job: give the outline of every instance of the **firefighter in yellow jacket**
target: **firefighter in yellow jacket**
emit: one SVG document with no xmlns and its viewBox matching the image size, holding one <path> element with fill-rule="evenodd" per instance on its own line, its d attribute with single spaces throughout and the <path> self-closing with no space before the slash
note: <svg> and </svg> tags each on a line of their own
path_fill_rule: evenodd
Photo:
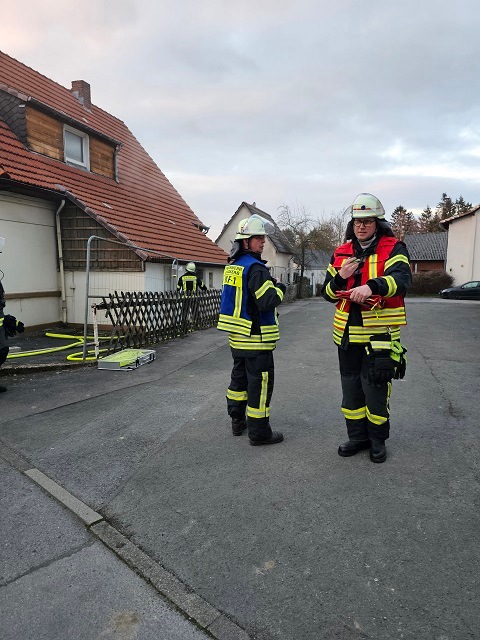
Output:
<svg viewBox="0 0 480 640">
<path fill-rule="evenodd" d="M 342 456 L 351 456 L 363 449 L 370 449 L 370 460 L 381 464 L 386 458 L 385 440 L 390 436 L 389 403 L 393 378 L 403 378 L 406 363 L 405 350 L 400 341 L 400 327 L 406 324 L 404 297 L 411 280 L 408 252 L 404 243 L 395 238 L 390 226 L 385 220 L 385 211 L 380 201 L 373 194 L 363 193 L 357 196 L 350 208 L 351 216 L 346 232 L 346 242 L 335 250 L 328 268 L 322 291 L 323 298 L 337 305 L 334 317 L 333 339 L 338 348 L 339 363 L 343 397 L 342 410 L 346 421 L 348 441 L 339 446 L 338 453 Z"/>
<path fill-rule="evenodd" d="M 263 219 L 256 214 L 240 221 L 229 259 L 229 265 L 225 267 L 218 329 L 228 332 L 233 361 L 231 379 L 227 392 L 227 410 L 232 422 L 232 434 L 239 437 L 247 427 L 250 444 L 255 446 L 275 444 L 283 441 L 283 434 L 270 429 L 270 404 L 274 383 L 274 368 L 273 351 L 279 338 L 279 329 L 276 307 L 282 302 L 286 287 L 273 278 L 261 257 L 265 242 L 266 231 Z"/>
</svg>

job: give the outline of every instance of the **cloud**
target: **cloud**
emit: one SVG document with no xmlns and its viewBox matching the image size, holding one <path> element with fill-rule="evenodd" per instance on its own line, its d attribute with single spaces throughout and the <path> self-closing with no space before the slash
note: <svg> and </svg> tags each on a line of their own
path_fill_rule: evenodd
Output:
<svg viewBox="0 0 480 640">
<path fill-rule="evenodd" d="M 462 194 L 467 201 L 478 202 L 480 139 L 480 88 L 474 61 L 480 58 L 479 14 L 474 0 L 405 0 L 401 2 L 336 0 L 270 0 L 227 3 L 222 0 L 178 0 L 175 4 L 164 0 L 85 0 L 80 5 L 72 0 L 26 1 L 5 6 L 0 32 L 3 50 L 68 88 L 72 79 L 83 79 L 91 84 L 93 102 L 125 122 L 205 224 L 220 229 L 242 200 L 253 201 L 273 215 L 283 202 L 301 202 L 316 216 L 342 210 L 361 190 L 378 194 L 388 212 L 400 204 L 417 211 L 439 200 L 444 191 L 455 198 Z"/>
</svg>

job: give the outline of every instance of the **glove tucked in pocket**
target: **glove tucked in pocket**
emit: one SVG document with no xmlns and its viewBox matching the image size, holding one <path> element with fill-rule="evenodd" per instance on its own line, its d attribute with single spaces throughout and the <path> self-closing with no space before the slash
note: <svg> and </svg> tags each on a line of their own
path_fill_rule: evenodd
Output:
<svg viewBox="0 0 480 640">
<path fill-rule="evenodd" d="M 395 363 L 391 356 L 391 352 L 392 342 L 389 334 L 380 334 L 378 335 L 370 336 L 370 342 L 365 345 L 368 358 L 368 382 L 371 384 L 381 385 L 390 382 L 395 376 Z"/>
</svg>

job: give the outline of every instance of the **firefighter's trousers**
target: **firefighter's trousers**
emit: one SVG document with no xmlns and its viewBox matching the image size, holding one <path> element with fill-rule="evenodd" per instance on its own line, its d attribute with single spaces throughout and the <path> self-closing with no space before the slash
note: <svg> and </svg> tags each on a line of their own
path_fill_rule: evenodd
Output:
<svg viewBox="0 0 480 640">
<path fill-rule="evenodd" d="M 233 365 L 230 384 L 227 390 L 227 408 L 230 418 L 242 419 L 246 416 L 249 439 L 254 440 L 269 439 L 272 433 L 269 422 L 270 405 L 274 384 L 274 366 L 273 351 L 260 352 L 256 351 L 241 351 L 232 349 Z"/>
<path fill-rule="evenodd" d="M 391 382 L 378 385 L 368 383 L 368 361 L 364 345 L 350 344 L 346 349 L 338 348 L 340 372 L 343 396 L 342 403 L 342 411 L 346 421 L 348 437 L 353 440 L 362 440 L 371 439 L 386 440 L 389 436 L 390 425 L 389 420 L 389 402 L 391 390 Z"/>
</svg>

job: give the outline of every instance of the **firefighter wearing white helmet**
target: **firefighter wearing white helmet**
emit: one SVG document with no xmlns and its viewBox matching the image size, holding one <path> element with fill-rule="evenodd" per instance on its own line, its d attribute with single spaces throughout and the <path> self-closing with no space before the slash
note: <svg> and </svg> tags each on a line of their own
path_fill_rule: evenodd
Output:
<svg viewBox="0 0 480 640">
<path fill-rule="evenodd" d="M 272 430 L 270 424 L 270 406 L 274 383 L 274 368 L 273 351 L 279 338 L 278 315 L 275 308 L 282 302 L 286 286 L 272 278 L 265 262 L 261 257 L 266 239 L 265 220 L 255 214 L 240 221 L 227 265 L 224 270 L 222 295 L 219 319 L 217 329 L 228 332 L 233 361 L 231 379 L 226 393 L 228 414 L 231 419 L 232 434 L 239 437 L 247 429 L 250 444 L 255 446 L 280 443 L 283 439 L 283 434 Z"/>
<path fill-rule="evenodd" d="M 346 422 L 348 441 L 338 447 L 338 454 L 344 457 L 354 455 L 363 449 L 369 449 L 371 462 L 381 463 L 386 460 L 385 442 L 390 433 L 389 401 L 393 379 L 401 378 L 405 375 L 406 351 L 400 342 L 400 327 L 406 324 L 404 297 L 411 280 L 410 261 L 406 245 L 397 239 L 385 218 L 385 210 L 379 199 L 368 193 L 360 193 L 347 210 L 352 215 L 346 230 L 345 243 L 336 248 L 330 262 L 322 290 L 323 297 L 336 305 L 333 339 L 338 348 L 340 374 L 343 394 L 342 411 Z"/>
<path fill-rule="evenodd" d="M 196 266 L 194 262 L 188 262 L 185 268 L 185 272 L 179 279 L 177 285 L 177 289 L 183 293 L 188 294 L 195 293 L 198 289 L 203 290 L 208 289 L 201 279 L 197 276 L 196 271 Z"/>
</svg>

